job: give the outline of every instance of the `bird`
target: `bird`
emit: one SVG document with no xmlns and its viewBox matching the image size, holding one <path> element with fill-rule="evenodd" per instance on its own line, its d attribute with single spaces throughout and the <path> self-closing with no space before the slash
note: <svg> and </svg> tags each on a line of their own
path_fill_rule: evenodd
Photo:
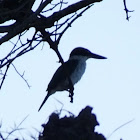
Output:
<svg viewBox="0 0 140 140">
<path fill-rule="evenodd" d="M 87 49 L 82 47 L 78 47 L 74 49 L 73 49 L 71 53 L 70 54 L 68 61 L 64 62 L 56 71 L 53 76 L 50 82 L 46 91 L 48 92 L 44 100 L 38 110 L 39 112 L 40 110 L 50 96 L 51 95 L 58 91 L 63 91 L 67 90 L 68 92 L 69 86 L 69 81 L 68 76 L 70 79 L 72 84 L 74 85 L 80 80 L 84 73 L 86 68 L 86 60 L 90 59 L 88 58 L 103 59 L 107 59 L 106 57 L 93 53 Z"/>
</svg>

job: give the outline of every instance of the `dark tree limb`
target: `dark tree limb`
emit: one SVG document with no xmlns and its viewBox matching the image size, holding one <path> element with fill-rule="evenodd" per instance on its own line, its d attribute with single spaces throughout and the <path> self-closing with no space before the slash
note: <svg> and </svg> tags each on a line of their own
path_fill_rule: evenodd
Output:
<svg viewBox="0 0 140 140">
<path fill-rule="evenodd" d="M 54 22 L 57 21 L 58 21 L 62 18 L 81 9 L 90 5 L 91 4 L 92 4 L 96 2 L 100 2 L 103 0 L 90 0 L 86 1 L 88 0 L 83 0 L 81 1 L 71 5 L 64 9 L 57 12 L 55 12 L 50 16 L 46 18 L 43 19 L 42 22 L 40 22 L 36 21 L 38 22 L 33 24 L 36 24 L 34 25 L 39 27 L 41 26 L 45 28 L 49 28 L 53 26 L 54 26 Z"/>
<path fill-rule="evenodd" d="M 52 15 L 50 17 L 44 18 L 40 20 L 37 16 L 45 7 L 46 6 L 53 0 L 46 1 L 41 4 L 40 5 L 38 9 L 34 13 L 32 12 L 30 16 L 25 19 L 23 19 L 27 22 L 17 23 L 16 23 L 12 25 L 9 27 L 5 27 L 5 29 L 0 29 L 3 33 L 4 30 L 8 31 L 9 30 L 8 34 L 7 34 L 3 37 L 0 39 L 0 45 L 5 42 L 22 32 L 30 28 L 31 27 L 43 26 L 45 28 L 49 28 L 53 26 L 54 26 L 54 22 L 59 20 L 63 17 L 77 11 L 78 10 L 87 6 L 93 3 L 103 1 L 101 0 L 83 0 L 79 2 L 78 2 L 75 4 L 71 5 L 64 9 L 58 12 L 56 12 Z"/>
</svg>

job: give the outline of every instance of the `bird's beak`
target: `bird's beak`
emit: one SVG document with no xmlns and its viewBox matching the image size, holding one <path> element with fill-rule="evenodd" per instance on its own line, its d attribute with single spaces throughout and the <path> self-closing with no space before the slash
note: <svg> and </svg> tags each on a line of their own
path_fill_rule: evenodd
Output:
<svg viewBox="0 0 140 140">
<path fill-rule="evenodd" d="M 107 59 L 107 57 L 106 57 L 92 53 L 91 52 L 91 56 L 90 54 L 91 58 L 100 59 Z"/>
</svg>

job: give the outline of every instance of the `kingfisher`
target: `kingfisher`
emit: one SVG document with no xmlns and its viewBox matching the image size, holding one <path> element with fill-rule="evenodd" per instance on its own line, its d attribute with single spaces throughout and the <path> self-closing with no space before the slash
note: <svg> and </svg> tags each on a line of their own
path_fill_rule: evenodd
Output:
<svg viewBox="0 0 140 140">
<path fill-rule="evenodd" d="M 107 59 L 106 57 L 93 53 L 87 49 L 82 47 L 78 47 L 74 49 L 73 49 L 71 53 L 70 52 L 69 60 L 67 61 L 58 68 L 54 74 L 50 82 L 46 91 L 48 92 L 38 111 L 40 111 L 40 110 L 49 97 L 49 96 L 53 94 L 57 91 L 62 91 L 66 90 L 68 91 L 70 85 L 69 82 L 70 82 L 68 78 L 70 78 L 72 85 L 74 85 L 80 80 L 84 73 L 86 68 L 86 60 L 90 59 L 88 58 L 103 59 Z"/>
</svg>

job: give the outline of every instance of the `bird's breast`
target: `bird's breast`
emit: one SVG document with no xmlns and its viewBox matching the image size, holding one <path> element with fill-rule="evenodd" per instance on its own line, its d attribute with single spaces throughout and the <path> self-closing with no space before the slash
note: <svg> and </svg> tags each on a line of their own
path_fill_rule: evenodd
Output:
<svg viewBox="0 0 140 140">
<path fill-rule="evenodd" d="M 75 84 L 80 80 L 84 73 L 86 68 L 86 62 L 79 62 L 77 66 L 76 66 L 74 71 L 71 75 L 70 77 L 73 84 L 74 85 Z"/>
</svg>

